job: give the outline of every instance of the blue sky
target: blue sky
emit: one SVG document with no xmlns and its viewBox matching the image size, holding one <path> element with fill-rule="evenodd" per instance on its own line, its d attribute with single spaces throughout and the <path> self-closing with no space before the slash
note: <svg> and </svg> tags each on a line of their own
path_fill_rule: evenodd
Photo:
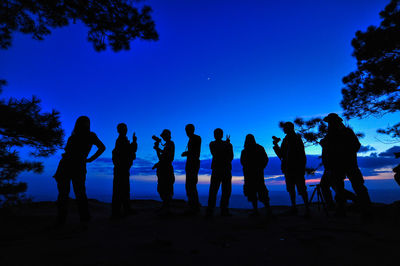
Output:
<svg viewBox="0 0 400 266">
<path fill-rule="evenodd" d="M 86 41 L 86 28 L 80 23 L 56 30 L 43 41 L 35 41 L 26 36 L 15 34 L 12 48 L 0 51 L 0 76 L 8 80 L 9 85 L 4 88 L 3 96 L 20 98 L 35 95 L 41 99 L 45 110 L 55 109 L 60 111 L 62 124 L 67 136 L 71 133 L 76 117 L 87 114 L 91 119 L 93 129 L 108 148 L 102 158 L 110 158 L 117 134 L 115 127 L 120 122 L 127 122 L 130 136 L 135 130 L 139 143 L 138 158 L 151 162 L 155 160 L 151 135 L 160 134 L 163 128 L 171 129 L 176 146 L 176 159 L 185 148 L 187 140 L 183 127 L 188 123 L 195 124 L 197 133 L 203 137 L 202 158 L 207 160 L 210 156 L 208 144 L 213 138 L 213 130 L 218 126 L 231 135 L 236 157 L 240 154 L 246 134 L 253 133 L 257 141 L 265 147 L 269 155 L 273 156 L 271 135 L 283 136 L 278 124 L 281 120 L 293 120 L 296 116 L 311 117 L 341 111 L 339 103 L 341 99 L 342 77 L 355 69 L 355 60 L 351 57 L 352 49 L 350 43 L 356 31 L 379 23 L 379 13 L 389 1 L 385 0 L 288 1 L 186 0 L 147 0 L 154 11 L 153 16 L 161 39 L 156 42 L 133 42 L 130 51 L 115 53 L 109 50 L 101 53 L 95 52 L 90 43 Z M 398 115 L 388 115 L 381 118 L 371 118 L 363 120 L 352 120 L 348 123 L 357 131 L 364 132 L 367 136 L 360 141 L 365 145 L 372 145 L 378 154 L 392 147 L 393 143 L 385 143 L 385 138 L 376 134 L 376 129 L 398 122 Z M 46 160 L 46 173 L 54 172 L 60 152 Z M 309 146 L 306 153 L 317 155 L 321 150 Z"/>
</svg>

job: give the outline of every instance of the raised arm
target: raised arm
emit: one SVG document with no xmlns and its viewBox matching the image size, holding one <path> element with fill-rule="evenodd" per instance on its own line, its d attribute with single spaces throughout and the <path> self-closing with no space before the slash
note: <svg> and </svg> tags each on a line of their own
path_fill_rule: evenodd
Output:
<svg viewBox="0 0 400 266">
<path fill-rule="evenodd" d="M 131 145 L 133 154 L 134 153 L 138 152 L 137 151 L 137 147 L 138 148 L 137 142 L 132 142 Z"/>
<path fill-rule="evenodd" d="M 137 138 L 135 134 L 135 133 L 134 131 L 131 144 L 132 152 L 135 153 L 137 152 L 138 145 L 137 142 Z"/>
</svg>

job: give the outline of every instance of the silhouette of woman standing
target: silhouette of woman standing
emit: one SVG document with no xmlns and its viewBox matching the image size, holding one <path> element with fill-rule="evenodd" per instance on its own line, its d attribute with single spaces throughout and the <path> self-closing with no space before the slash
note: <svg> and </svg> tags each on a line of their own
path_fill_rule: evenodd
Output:
<svg viewBox="0 0 400 266">
<path fill-rule="evenodd" d="M 254 136 L 252 134 L 248 134 L 246 137 L 243 150 L 241 153 L 240 161 L 243 167 L 244 179 L 244 193 L 253 206 L 253 211 L 252 215 L 258 215 L 258 209 L 257 202 L 260 201 L 263 203 L 266 209 L 266 215 L 271 216 L 272 214 L 269 202 L 269 193 L 267 188 L 265 184 L 264 175 L 264 170 L 267 165 L 269 160 L 264 148 L 260 145 L 256 143 Z"/>
<path fill-rule="evenodd" d="M 72 180 L 73 188 L 77 203 L 81 222 L 82 222 L 85 227 L 90 218 L 88 207 L 88 202 L 86 194 L 85 182 L 86 178 L 86 163 L 90 163 L 99 157 L 105 150 L 105 146 L 94 133 L 90 131 L 90 122 L 89 118 L 85 116 L 82 116 L 77 119 L 72 133 L 67 142 L 64 153 L 54 176 L 57 182 L 58 193 L 57 207 L 58 205 L 57 221 L 57 225 L 61 225 L 65 223 L 68 209 L 68 200 L 70 189 L 70 184 Z M 97 146 L 98 150 L 89 158 L 87 158 L 93 145 Z"/>
</svg>

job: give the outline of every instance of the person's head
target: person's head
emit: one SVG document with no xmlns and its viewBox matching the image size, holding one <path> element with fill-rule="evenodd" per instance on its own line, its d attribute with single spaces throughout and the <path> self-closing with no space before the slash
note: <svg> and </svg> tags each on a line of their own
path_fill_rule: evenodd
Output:
<svg viewBox="0 0 400 266">
<path fill-rule="evenodd" d="M 188 137 L 190 137 L 194 135 L 195 128 L 193 124 L 187 124 L 185 128 L 186 133 Z"/>
<path fill-rule="evenodd" d="M 90 119 L 86 116 L 81 116 L 76 120 L 75 125 L 73 130 L 73 134 L 82 135 L 82 134 L 86 134 L 90 133 Z"/>
<path fill-rule="evenodd" d="M 222 140 L 223 136 L 223 130 L 220 128 L 218 128 L 214 130 L 214 138 L 217 140 Z"/>
<path fill-rule="evenodd" d="M 128 126 L 124 123 L 119 123 L 117 126 L 117 130 L 120 135 L 126 135 L 128 130 L 127 127 Z"/>
<path fill-rule="evenodd" d="M 247 134 L 249 135 L 246 135 L 244 146 L 245 149 L 250 147 L 256 144 L 255 137 L 251 134 Z"/>
<path fill-rule="evenodd" d="M 164 141 L 168 141 L 171 140 L 171 131 L 167 129 L 164 129 L 160 135 Z"/>
<path fill-rule="evenodd" d="M 283 125 L 283 130 L 285 134 L 288 134 L 295 133 L 294 128 L 294 124 L 290 122 L 285 122 Z"/>
<path fill-rule="evenodd" d="M 322 120 L 325 122 L 327 122 L 330 129 L 336 129 L 341 127 L 342 125 L 343 127 L 343 119 L 339 117 L 336 113 L 330 113 Z"/>
</svg>

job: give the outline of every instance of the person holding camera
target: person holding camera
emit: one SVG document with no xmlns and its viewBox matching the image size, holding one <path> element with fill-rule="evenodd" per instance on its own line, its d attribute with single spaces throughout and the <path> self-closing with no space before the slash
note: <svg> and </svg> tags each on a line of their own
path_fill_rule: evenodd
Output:
<svg viewBox="0 0 400 266">
<path fill-rule="evenodd" d="M 117 130 L 119 134 L 115 144 L 115 147 L 112 152 L 112 159 L 114 166 L 113 192 L 112 199 L 112 212 L 111 219 L 121 218 L 121 206 L 123 209 L 123 213 L 125 216 L 134 213 L 130 206 L 130 185 L 129 180 L 130 174 L 130 170 L 134 160 L 136 159 L 137 143 L 137 138 L 134 132 L 131 143 L 126 136 L 128 131 L 126 123 L 121 123 L 117 125 Z"/>
<path fill-rule="evenodd" d="M 214 130 L 214 134 L 215 140 L 210 143 L 209 145 L 212 156 L 212 162 L 211 167 L 212 171 L 209 192 L 208 206 L 207 209 L 206 216 L 209 217 L 213 216 L 213 214 L 216 204 L 216 197 L 220 186 L 222 185 L 222 192 L 220 205 L 221 211 L 221 216 L 231 216 L 228 209 L 230 194 L 231 196 L 232 184 L 231 186 L 232 178 L 231 170 L 232 168 L 233 152 L 233 148 L 228 135 L 225 141 L 222 140 L 223 136 L 223 130 L 219 128 Z"/>
<path fill-rule="evenodd" d="M 286 135 L 280 147 L 279 144 L 280 139 L 276 137 L 273 137 L 273 148 L 276 154 L 281 160 L 281 169 L 285 177 L 286 188 L 290 196 L 292 206 L 291 213 L 293 214 L 297 214 L 296 199 L 296 186 L 298 193 L 302 196 L 306 210 L 305 216 L 308 217 L 310 216 L 308 196 L 305 181 L 305 175 L 306 157 L 303 142 L 300 135 L 295 133 L 294 124 L 290 122 L 283 123 L 283 130 Z"/>
<path fill-rule="evenodd" d="M 266 213 L 267 217 L 271 216 L 271 207 L 270 209 L 268 190 L 265 184 L 264 175 L 264 170 L 268 163 L 269 159 L 265 150 L 261 145 L 257 144 L 253 135 L 252 134 L 248 134 L 245 139 L 244 148 L 241 153 L 240 161 L 243 167 L 244 180 L 244 184 L 243 189 L 244 194 L 253 205 L 253 212 L 250 214 L 253 216 L 258 216 L 258 208 L 257 204 L 258 200 L 263 203 L 266 209 Z"/>
<path fill-rule="evenodd" d="M 185 187 L 188 200 L 189 209 L 186 214 L 194 214 L 200 211 L 200 206 L 197 188 L 198 178 L 198 174 L 200 166 L 200 159 L 201 141 L 201 137 L 195 134 L 194 135 L 195 128 L 193 124 L 188 124 L 185 128 L 186 133 L 189 138 L 187 146 L 187 150 L 180 155 L 187 158 L 185 167 L 186 177 Z"/>
<path fill-rule="evenodd" d="M 172 199 L 173 193 L 173 186 L 175 181 L 174 170 L 172 164 L 174 159 L 175 149 L 175 145 L 173 141 L 171 141 L 171 133 L 169 129 L 164 129 L 160 135 L 165 142 L 163 150 L 159 146 L 162 140 L 155 136 L 152 137 L 156 141 L 154 147 L 156 151 L 159 162 L 152 169 L 156 168 L 157 180 L 158 178 L 157 190 L 163 202 L 162 209 L 163 214 L 169 214 L 170 210 L 170 203 Z"/>
</svg>

